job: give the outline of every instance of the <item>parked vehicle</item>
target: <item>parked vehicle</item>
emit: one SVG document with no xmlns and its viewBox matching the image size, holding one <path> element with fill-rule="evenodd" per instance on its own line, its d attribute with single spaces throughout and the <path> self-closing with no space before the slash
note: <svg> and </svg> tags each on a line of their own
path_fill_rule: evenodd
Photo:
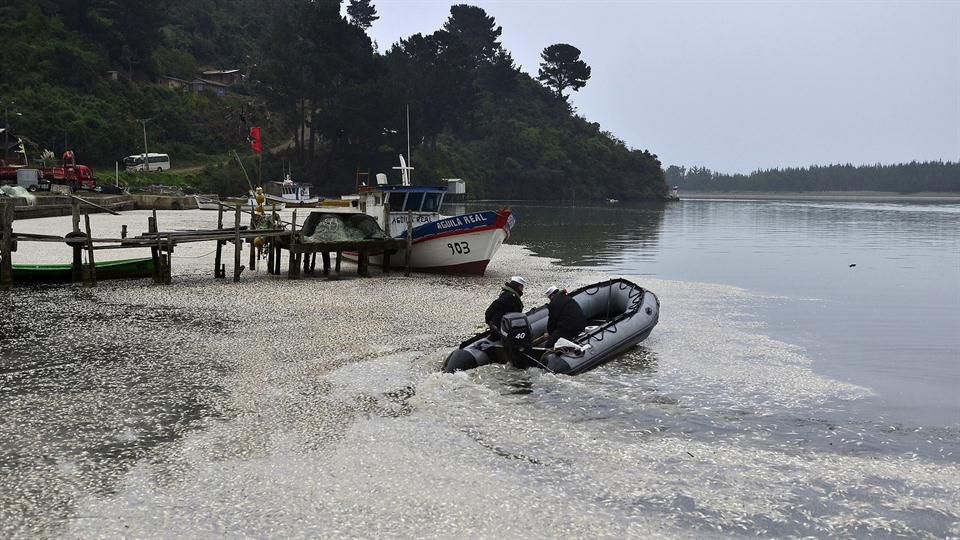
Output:
<svg viewBox="0 0 960 540">
<path fill-rule="evenodd" d="M 61 166 L 43 167 L 38 168 L 40 179 L 49 183 L 68 185 L 73 189 L 83 189 L 94 190 L 96 182 L 92 175 L 92 171 L 88 166 L 77 164 L 73 151 L 67 149 L 62 156 L 62 162 Z M 17 182 L 19 171 L 30 168 L 25 165 L 11 165 L 4 163 L 0 168 L 0 181 Z M 38 181 L 38 185 L 43 183 Z"/>
<path fill-rule="evenodd" d="M 128 156 L 123 160 L 126 171 L 165 171 L 171 169 L 170 158 L 168 154 L 158 153 L 148 153 Z"/>
</svg>

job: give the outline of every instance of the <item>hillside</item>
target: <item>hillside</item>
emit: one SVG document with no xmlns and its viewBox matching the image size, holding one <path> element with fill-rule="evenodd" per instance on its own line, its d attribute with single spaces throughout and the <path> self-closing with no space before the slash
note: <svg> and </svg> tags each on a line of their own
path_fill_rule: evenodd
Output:
<svg viewBox="0 0 960 540">
<path fill-rule="evenodd" d="M 299 180 L 312 182 L 320 193 L 335 194 L 353 190 L 358 170 L 388 171 L 406 151 L 406 112 L 409 107 L 412 152 L 417 183 L 432 183 L 448 177 L 464 178 L 473 197 L 572 199 L 584 200 L 613 197 L 624 200 L 662 197 L 666 192 L 664 174 L 654 153 L 634 149 L 575 113 L 562 94 L 519 70 L 497 40 L 501 28 L 479 7 L 454 6 L 444 27 L 428 35 L 413 35 L 380 54 L 364 30 L 375 22 L 375 7 L 367 1 L 351 2 L 368 9 L 344 18 L 339 1 L 273 0 L 182 0 L 117 2 L 110 0 L 14 0 L 0 7 L 0 24 L 9 52 L 0 89 L 10 119 L 12 133 L 25 137 L 31 159 L 47 148 L 59 155 L 66 146 L 107 176 L 117 159 L 143 151 L 143 125 L 137 119 L 145 119 L 149 150 L 167 152 L 176 165 L 206 166 L 176 179 L 225 194 L 246 190 L 246 181 L 229 153 L 235 150 L 248 162 L 247 171 L 258 170 L 247 142 L 248 127 L 262 127 L 264 147 L 285 149 L 263 155 L 263 178 L 277 178 L 286 162 Z M 210 70 L 236 70 L 237 80 L 211 79 Z"/>
</svg>

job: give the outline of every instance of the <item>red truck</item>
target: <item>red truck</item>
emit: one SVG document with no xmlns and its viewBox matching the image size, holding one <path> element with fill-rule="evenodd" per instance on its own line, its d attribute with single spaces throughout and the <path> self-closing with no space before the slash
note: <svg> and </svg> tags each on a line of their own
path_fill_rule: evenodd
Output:
<svg viewBox="0 0 960 540">
<path fill-rule="evenodd" d="M 62 166 L 46 167 L 39 168 L 42 179 L 51 183 L 68 185 L 73 189 L 87 189 L 91 190 L 97 185 L 89 166 L 76 164 L 75 155 L 70 149 L 63 153 Z M 26 167 L 26 165 L 10 165 L 0 160 L 0 182 L 8 181 L 17 182 L 17 170 Z"/>
</svg>

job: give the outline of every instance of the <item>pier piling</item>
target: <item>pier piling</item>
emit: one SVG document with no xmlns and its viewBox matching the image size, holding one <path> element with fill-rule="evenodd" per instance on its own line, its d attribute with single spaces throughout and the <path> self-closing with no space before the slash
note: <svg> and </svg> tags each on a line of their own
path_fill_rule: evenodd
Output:
<svg viewBox="0 0 960 540">
<path fill-rule="evenodd" d="M 225 278 L 225 268 L 222 262 L 222 250 L 227 241 L 221 240 L 217 240 L 216 251 L 214 265 L 214 278 Z M 218 204 L 218 213 L 217 230 L 223 230 L 223 206 Z"/>
<path fill-rule="evenodd" d="M 96 285 L 96 272 L 90 220 L 89 214 L 84 210 L 84 217 L 86 237 L 87 257 L 87 264 L 84 270 L 84 286 L 88 287 L 92 287 Z"/>
<path fill-rule="evenodd" d="M 11 288 L 12 284 L 12 262 L 11 257 L 13 249 L 13 238 L 12 225 L 14 218 L 14 204 L 12 200 L 6 199 L 0 199 L 0 289 L 7 290 Z"/>
<path fill-rule="evenodd" d="M 235 245 L 234 262 L 234 282 L 240 282 L 240 275 L 243 269 L 240 264 L 241 258 L 242 240 L 241 242 L 240 232 L 241 210 L 240 205 L 238 204 L 235 211 L 235 236 L 234 241 Z"/>
</svg>

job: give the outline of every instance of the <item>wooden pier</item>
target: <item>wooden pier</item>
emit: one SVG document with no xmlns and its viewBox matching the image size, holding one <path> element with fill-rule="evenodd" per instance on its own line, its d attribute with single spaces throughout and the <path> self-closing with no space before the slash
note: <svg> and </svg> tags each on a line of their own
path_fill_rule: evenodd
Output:
<svg viewBox="0 0 960 540">
<path fill-rule="evenodd" d="M 122 225 L 121 238 L 94 238 L 91 231 L 88 206 L 119 215 L 115 212 L 78 197 L 73 197 L 72 230 L 64 236 L 39 234 L 17 233 L 13 230 L 14 216 L 12 200 L 0 198 L 0 288 L 9 289 L 13 284 L 12 257 L 19 242 L 41 242 L 64 243 L 72 248 L 71 274 L 73 282 L 81 282 L 87 286 L 96 286 L 96 252 L 104 250 L 129 249 L 149 249 L 153 265 L 153 281 L 159 284 L 170 284 L 172 277 L 172 258 L 177 246 L 190 243 L 216 242 L 213 277 L 220 279 L 226 278 L 226 265 L 223 261 L 223 250 L 230 243 L 234 244 L 233 281 L 238 282 L 246 269 L 254 271 L 261 254 L 266 256 L 268 273 L 280 276 L 283 251 L 288 253 L 288 279 L 297 279 L 315 272 L 317 254 L 321 255 L 323 276 L 331 276 L 331 254 L 336 257 L 334 277 L 339 277 L 343 252 L 358 253 L 358 275 L 369 277 L 369 258 L 372 253 L 383 254 L 383 272 L 390 272 L 391 255 L 405 251 L 405 275 L 410 275 L 410 240 L 389 238 L 338 242 L 308 242 L 297 228 L 297 218 L 294 210 L 292 223 L 283 223 L 275 211 L 268 216 L 243 210 L 239 206 L 221 205 L 216 229 L 164 231 L 160 229 L 155 209 L 147 221 L 147 232 L 135 237 L 126 237 L 127 225 Z M 243 243 L 250 247 L 247 265 L 241 264 Z M 225 213 L 234 213 L 232 226 L 224 226 Z M 250 216 L 249 225 L 241 225 L 245 213 Z"/>
</svg>

